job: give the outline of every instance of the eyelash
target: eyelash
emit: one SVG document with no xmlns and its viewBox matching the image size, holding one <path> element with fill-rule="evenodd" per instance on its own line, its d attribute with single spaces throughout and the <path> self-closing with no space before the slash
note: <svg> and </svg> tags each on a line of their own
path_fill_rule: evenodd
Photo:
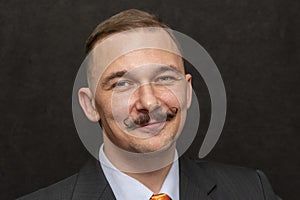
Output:
<svg viewBox="0 0 300 200">
<path fill-rule="evenodd" d="M 175 78 L 171 76 L 160 76 L 162 77 L 158 77 L 157 80 L 164 79 L 164 78 L 168 78 L 170 80 L 175 80 Z"/>
<path fill-rule="evenodd" d="M 125 80 L 121 80 L 123 81 L 114 82 L 116 83 L 112 84 L 112 88 L 126 87 L 124 86 L 119 86 L 119 84 L 123 83 L 127 84 L 125 83 L 130 84 L 130 82 Z"/>
<path fill-rule="evenodd" d="M 156 80 L 156 81 L 158 84 L 161 83 L 170 83 L 179 79 L 173 76 L 167 75 L 164 76 L 158 77 Z M 163 80 L 161 79 L 166 79 L 167 77 L 167 80 Z"/>
</svg>

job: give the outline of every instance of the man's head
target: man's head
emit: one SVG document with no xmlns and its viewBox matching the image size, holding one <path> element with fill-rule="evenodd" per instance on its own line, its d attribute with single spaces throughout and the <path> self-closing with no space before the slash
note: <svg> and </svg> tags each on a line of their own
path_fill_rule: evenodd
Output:
<svg viewBox="0 0 300 200">
<path fill-rule="evenodd" d="M 87 40 L 86 45 L 86 54 L 90 53 L 97 43 L 98 43 L 108 36 L 113 34 L 140 28 L 149 27 L 153 27 L 168 28 L 168 26 L 162 22 L 161 21 L 161 20 L 154 15 L 150 14 L 146 12 L 135 9 L 130 9 L 119 13 L 113 16 L 99 24 L 94 30 Z"/>
<path fill-rule="evenodd" d="M 99 25 L 88 39 L 87 44 L 87 52 L 91 60 L 87 70 L 89 83 L 89 88 L 81 88 L 79 92 L 80 103 L 87 117 L 92 121 L 101 121 L 105 136 L 115 145 L 130 152 L 153 152 L 172 146 L 183 127 L 188 107 L 191 102 L 191 75 L 185 74 L 182 59 L 176 43 L 169 32 L 164 28 L 168 27 L 154 16 L 138 10 L 129 10 L 120 13 L 110 18 Z"/>
</svg>

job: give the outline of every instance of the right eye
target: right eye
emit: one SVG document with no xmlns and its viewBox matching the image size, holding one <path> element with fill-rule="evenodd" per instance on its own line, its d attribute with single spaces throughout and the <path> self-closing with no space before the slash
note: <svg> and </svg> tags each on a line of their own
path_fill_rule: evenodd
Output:
<svg viewBox="0 0 300 200">
<path fill-rule="evenodd" d="M 126 90 L 130 88 L 133 84 L 133 83 L 127 80 L 121 80 L 113 84 L 113 89 L 116 90 Z"/>
<path fill-rule="evenodd" d="M 124 87 L 128 86 L 128 82 L 126 81 L 120 81 L 116 83 L 115 86 L 116 87 Z"/>
</svg>

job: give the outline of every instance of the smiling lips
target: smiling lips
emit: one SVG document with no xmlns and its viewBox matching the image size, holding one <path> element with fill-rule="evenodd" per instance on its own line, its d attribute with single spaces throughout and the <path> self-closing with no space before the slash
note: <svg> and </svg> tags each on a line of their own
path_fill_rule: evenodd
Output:
<svg viewBox="0 0 300 200">
<path fill-rule="evenodd" d="M 151 133 L 160 131 L 163 127 L 164 128 L 166 121 L 158 121 L 156 122 L 152 122 L 145 124 L 142 125 L 136 128 L 136 129 L 147 132 L 151 132 Z"/>
<path fill-rule="evenodd" d="M 135 129 L 137 128 L 151 131 L 160 129 L 164 126 L 166 121 L 169 121 L 175 117 L 179 109 L 175 107 L 171 107 L 173 108 L 169 108 L 165 113 L 161 108 L 157 108 L 155 112 L 148 113 L 150 112 L 140 113 L 139 119 L 132 119 L 130 116 L 126 118 L 123 122 L 125 126 L 129 129 Z"/>
</svg>

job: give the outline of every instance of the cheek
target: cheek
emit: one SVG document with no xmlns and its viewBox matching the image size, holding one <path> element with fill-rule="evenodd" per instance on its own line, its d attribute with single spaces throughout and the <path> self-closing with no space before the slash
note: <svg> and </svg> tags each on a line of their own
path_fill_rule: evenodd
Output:
<svg viewBox="0 0 300 200">
<path fill-rule="evenodd" d="M 159 94 L 159 98 L 165 102 L 169 107 L 177 107 L 181 110 L 186 107 L 186 92 L 184 88 L 182 87 L 173 87 L 175 88 L 169 87 L 168 89 L 163 92 L 160 92 Z"/>
<path fill-rule="evenodd" d="M 129 94 L 125 94 L 119 95 L 120 94 L 116 94 L 112 96 L 111 101 L 109 103 L 112 109 L 111 110 L 112 115 L 114 120 L 118 123 L 124 122 L 123 121 L 124 119 L 128 117 L 129 113 L 129 102 L 130 96 Z"/>
<path fill-rule="evenodd" d="M 100 115 L 101 120 L 107 120 L 111 115 L 111 108 L 112 108 L 110 99 L 110 95 L 106 95 L 104 92 L 103 95 L 96 95 L 95 100 L 96 98 L 95 104 L 96 108 Z"/>
</svg>

